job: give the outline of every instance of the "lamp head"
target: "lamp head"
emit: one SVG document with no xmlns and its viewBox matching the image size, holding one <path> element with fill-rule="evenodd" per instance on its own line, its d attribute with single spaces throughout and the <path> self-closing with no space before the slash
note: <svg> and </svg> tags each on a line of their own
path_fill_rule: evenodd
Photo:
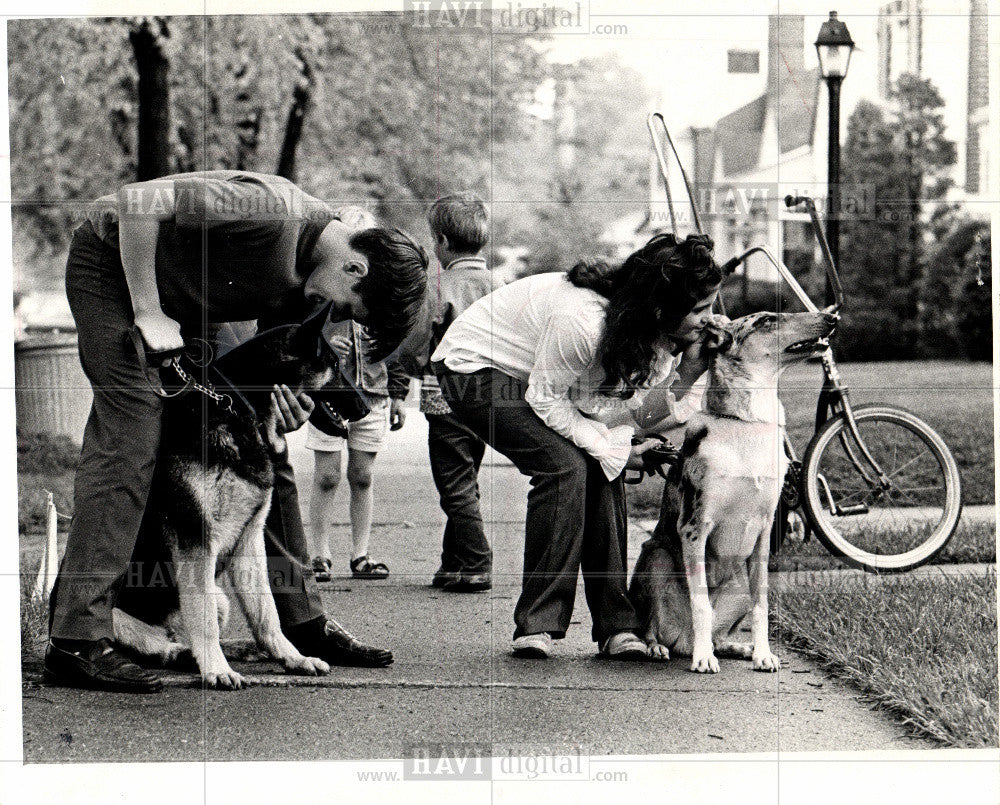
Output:
<svg viewBox="0 0 1000 805">
<path fill-rule="evenodd" d="M 851 55 L 855 45 L 845 23 L 837 19 L 837 11 L 831 11 L 829 19 L 822 24 L 815 46 L 819 59 L 821 72 L 824 79 L 843 78 L 847 75 Z"/>
</svg>

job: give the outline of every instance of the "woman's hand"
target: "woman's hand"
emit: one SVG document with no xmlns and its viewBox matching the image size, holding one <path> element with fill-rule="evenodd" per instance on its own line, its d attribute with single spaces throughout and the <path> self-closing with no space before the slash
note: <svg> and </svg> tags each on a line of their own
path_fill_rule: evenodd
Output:
<svg viewBox="0 0 1000 805">
<path fill-rule="evenodd" d="M 307 394 L 301 393 L 297 396 L 285 385 L 273 387 L 272 393 L 271 408 L 272 413 L 276 415 L 276 429 L 279 434 L 295 431 L 307 422 L 316 405 Z"/>
<path fill-rule="evenodd" d="M 642 455 L 647 451 L 662 444 L 661 439 L 652 438 L 648 438 L 639 444 L 632 446 L 630 452 L 628 460 L 626 464 L 626 469 L 635 470 L 639 470 L 643 469 Z"/>
<path fill-rule="evenodd" d="M 135 324 L 141 333 L 148 352 L 153 353 L 175 351 L 183 349 L 184 343 L 180 331 L 180 325 L 161 311 L 153 311 L 151 312 L 138 312 L 135 317 Z"/>
<path fill-rule="evenodd" d="M 726 317 L 718 314 L 706 313 L 703 317 L 696 339 L 685 346 L 678 372 L 687 382 L 693 382 L 708 370 L 713 347 L 717 346 L 715 339 L 711 337 L 712 326 L 719 328 L 729 324 L 730 320 Z"/>
</svg>

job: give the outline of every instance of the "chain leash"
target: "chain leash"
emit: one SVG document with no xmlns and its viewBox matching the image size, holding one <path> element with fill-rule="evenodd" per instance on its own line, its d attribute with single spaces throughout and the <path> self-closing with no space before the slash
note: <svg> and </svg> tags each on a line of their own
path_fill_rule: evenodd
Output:
<svg viewBox="0 0 1000 805">
<path fill-rule="evenodd" d="M 231 395 L 217 393 L 209 382 L 207 386 L 199 383 L 181 367 L 179 358 L 175 358 L 171 361 L 171 365 L 177 374 L 185 384 L 190 384 L 190 386 L 221 405 L 223 409 L 229 412 L 233 412 L 233 401 Z"/>
</svg>

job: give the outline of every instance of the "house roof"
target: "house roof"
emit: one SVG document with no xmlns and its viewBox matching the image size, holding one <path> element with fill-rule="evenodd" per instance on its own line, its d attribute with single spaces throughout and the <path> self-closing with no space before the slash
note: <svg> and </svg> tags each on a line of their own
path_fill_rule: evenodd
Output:
<svg viewBox="0 0 1000 805">
<path fill-rule="evenodd" d="M 816 116 L 817 89 L 820 76 L 818 67 L 795 74 L 786 74 L 779 83 L 777 93 L 772 89 L 745 105 L 718 120 L 714 130 L 715 147 L 721 154 L 724 175 L 740 174 L 754 169 L 759 163 L 766 114 L 770 108 L 775 116 L 778 138 L 779 153 L 783 154 L 812 143 Z"/>
<path fill-rule="evenodd" d="M 715 147 L 721 153 L 723 170 L 726 175 L 742 173 L 754 168 L 758 163 L 765 116 L 767 95 L 765 94 L 723 117 L 715 125 Z"/>
<path fill-rule="evenodd" d="M 779 144 L 779 153 L 783 154 L 812 143 L 816 116 L 817 94 L 820 72 L 818 67 L 798 74 L 788 75 L 786 80 L 780 82 L 777 112 L 777 125 Z"/>
</svg>

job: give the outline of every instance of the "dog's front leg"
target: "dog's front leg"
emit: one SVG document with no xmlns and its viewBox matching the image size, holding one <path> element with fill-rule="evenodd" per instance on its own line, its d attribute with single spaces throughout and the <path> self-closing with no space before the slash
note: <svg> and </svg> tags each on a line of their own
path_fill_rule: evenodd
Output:
<svg viewBox="0 0 1000 805">
<path fill-rule="evenodd" d="M 719 673 L 719 663 L 714 653 L 712 635 L 712 612 L 708 589 L 705 561 L 707 540 L 714 527 L 714 523 L 695 512 L 686 522 L 679 524 L 683 560 L 691 605 L 693 640 L 691 671 L 702 673 Z"/>
<path fill-rule="evenodd" d="M 184 553 L 178 552 L 174 557 L 177 579 L 181 619 L 189 641 L 190 648 L 206 685 L 213 688 L 240 689 L 246 684 L 244 678 L 230 667 L 221 649 L 215 579 L 216 556 L 210 551 L 201 549 Z"/>
<path fill-rule="evenodd" d="M 310 675 L 327 674 L 331 669 L 324 660 L 303 656 L 282 633 L 275 603 L 268 581 L 263 529 L 268 507 L 264 505 L 254 516 L 239 539 L 229 566 L 230 580 L 241 608 L 249 623 L 254 637 L 259 647 L 281 663 L 287 671 Z"/>
<path fill-rule="evenodd" d="M 749 576 L 750 595 L 752 603 L 751 626 L 752 646 L 752 661 L 754 670 L 777 672 L 780 667 L 780 659 L 771 652 L 769 644 L 768 575 L 768 558 L 770 543 L 770 535 L 773 518 L 768 519 L 755 545 L 750 559 Z"/>
</svg>

